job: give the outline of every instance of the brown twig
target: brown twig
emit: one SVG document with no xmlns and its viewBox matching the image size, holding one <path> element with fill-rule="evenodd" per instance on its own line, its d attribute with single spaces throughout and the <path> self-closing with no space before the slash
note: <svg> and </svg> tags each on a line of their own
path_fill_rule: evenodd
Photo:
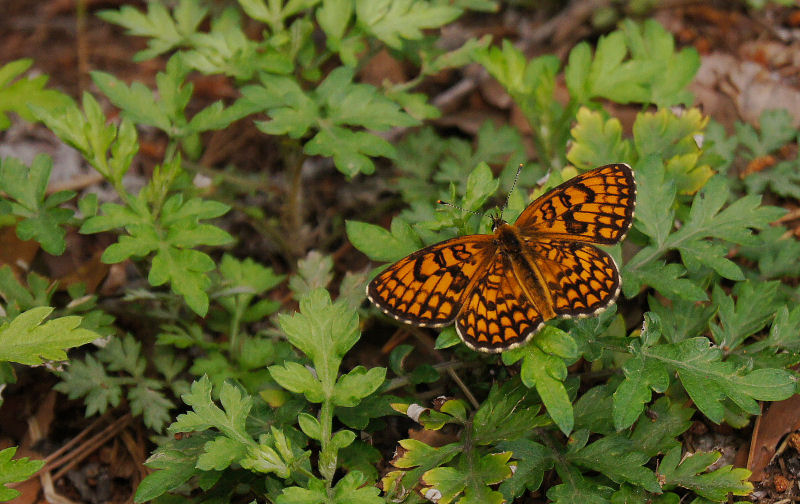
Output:
<svg viewBox="0 0 800 504">
<path fill-rule="evenodd" d="M 113 422 L 100 432 L 90 438 L 78 448 L 63 455 L 52 458 L 47 456 L 48 461 L 45 465 L 37 474 L 44 472 L 50 472 L 57 467 L 62 467 L 52 477 L 53 481 L 57 481 L 68 471 L 103 445 L 110 439 L 117 434 L 130 423 L 132 416 L 129 412 Z M 71 442 L 71 447 L 77 442 L 73 439 Z M 97 422 L 95 422 L 89 427 L 94 427 Z M 89 431 L 87 427 L 82 434 Z M 63 449 L 58 451 L 64 453 Z"/>
</svg>

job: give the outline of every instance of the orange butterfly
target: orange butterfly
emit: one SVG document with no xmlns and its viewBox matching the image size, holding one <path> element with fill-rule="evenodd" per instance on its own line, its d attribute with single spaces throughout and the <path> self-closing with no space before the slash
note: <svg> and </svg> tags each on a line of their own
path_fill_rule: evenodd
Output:
<svg viewBox="0 0 800 504">
<path fill-rule="evenodd" d="M 631 226 L 634 211 L 636 188 L 632 170 L 627 164 L 609 164 L 585 173 L 565 182 L 534 201 L 523 211 L 514 224 L 508 224 L 498 216 L 492 216 L 494 234 L 468 235 L 447 240 L 422 249 L 391 265 L 367 285 L 367 297 L 383 311 L 398 320 L 418 326 L 439 327 L 455 323 L 458 336 L 473 350 L 496 353 L 523 345 L 539 330 L 545 321 L 557 317 L 587 317 L 599 313 L 617 298 L 621 283 L 617 267 L 612 257 L 592 244 L 614 244 L 621 240 Z"/>
</svg>

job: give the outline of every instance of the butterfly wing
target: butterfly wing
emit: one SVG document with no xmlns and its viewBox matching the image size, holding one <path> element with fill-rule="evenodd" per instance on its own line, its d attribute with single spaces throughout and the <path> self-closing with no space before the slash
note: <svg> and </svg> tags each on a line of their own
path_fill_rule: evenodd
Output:
<svg viewBox="0 0 800 504">
<path fill-rule="evenodd" d="M 590 244 L 567 240 L 539 239 L 528 243 L 552 298 L 553 310 L 557 315 L 564 317 L 584 317 L 599 313 L 615 300 L 620 290 L 620 279 L 617 267 L 612 257 L 605 252 Z"/>
<path fill-rule="evenodd" d="M 456 330 L 465 344 L 474 350 L 495 353 L 519 346 L 525 343 L 530 336 L 540 329 L 543 321 L 542 315 L 528 299 L 514 275 L 510 259 L 507 255 L 501 253 L 496 255 L 484 274 L 476 283 L 474 288 L 465 299 L 463 306 L 456 319 Z"/>
<path fill-rule="evenodd" d="M 486 268 L 497 249 L 490 235 L 469 235 L 444 241 L 420 250 L 391 265 L 367 285 L 367 297 L 383 311 L 396 319 L 419 326 L 436 327 L 447 325 L 453 321 L 461 308 L 463 299 Z"/>
<path fill-rule="evenodd" d="M 533 202 L 524 210 L 515 223 L 524 236 L 537 239 L 542 236 L 551 238 L 605 244 L 613 244 L 622 239 L 630 227 L 633 218 L 636 188 L 632 170 L 628 165 L 619 163 L 603 166 L 575 177 L 556 187 Z"/>
</svg>

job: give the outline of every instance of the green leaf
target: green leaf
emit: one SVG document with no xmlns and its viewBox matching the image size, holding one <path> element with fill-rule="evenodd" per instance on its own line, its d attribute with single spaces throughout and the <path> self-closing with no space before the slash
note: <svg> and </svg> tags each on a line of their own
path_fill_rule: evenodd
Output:
<svg viewBox="0 0 800 504">
<path fill-rule="evenodd" d="M 351 471 L 338 481 L 333 490 L 334 504 L 382 504 L 386 501 L 379 496 L 380 490 L 373 486 L 367 484 L 365 476 L 361 473 L 357 471 Z"/>
<path fill-rule="evenodd" d="M 165 493 L 181 486 L 199 471 L 195 467 L 198 458 L 202 451 L 205 444 L 211 436 L 209 433 L 199 433 L 179 440 L 172 439 L 158 447 L 145 463 L 150 469 L 157 469 L 146 476 L 137 488 L 134 500 L 137 504 L 150 501 Z"/>
<path fill-rule="evenodd" d="M 755 400 L 781 400 L 793 394 L 795 380 L 789 371 L 781 369 L 760 369 L 746 373 L 731 362 L 721 362 L 721 350 L 711 346 L 707 338 L 691 338 L 678 343 L 655 346 L 645 349 L 645 355 L 659 361 L 659 365 L 667 365 L 671 368 L 676 369 L 682 384 L 699 409 L 711 420 L 718 423 L 722 421 L 724 413 L 721 401 L 726 398 L 730 399 L 739 407 L 750 414 L 758 414 L 760 410 Z"/>
<path fill-rule="evenodd" d="M 661 109 L 680 104 L 689 105 L 693 102 L 693 95 L 686 88 L 692 81 L 700 66 L 700 57 L 697 51 L 692 47 L 685 48 L 676 54 L 672 34 L 662 27 L 657 21 L 649 19 L 640 25 L 627 18 L 622 24 L 633 63 L 656 67 L 650 75 L 649 89 L 650 93 L 649 100 Z"/>
<path fill-rule="evenodd" d="M 614 117 L 604 121 L 602 114 L 591 110 L 585 107 L 581 107 L 576 114 L 577 123 L 570 131 L 573 141 L 566 158 L 575 166 L 580 169 L 586 170 L 609 163 L 625 162 L 631 160 L 631 147 L 629 141 L 622 138 L 622 127 L 620 121 Z"/>
<path fill-rule="evenodd" d="M 358 314 L 342 302 L 332 303 L 329 294 L 324 289 L 314 289 L 300 299 L 300 311 L 291 316 L 283 314 L 279 315 L 278 322 L 291 344 L 307 355 L 312 360 L 318 379 L 322 382 L 323 390 L 332 391 L 337 378 L 338 370 L 343 355 L 355 344 L 359 337 Z"/>
<path fill-rule="evenodd" d="M 332 49 L 338 45 L 343 37 L 353 13 L 353 2 L 350 0 L 325 0 L 323 4 L 316 12 L 316 17 L 320 26 L 329 39 L 327 43 Z"/>
<path fill-rule="evenodd" d="M 510 477 L 513 472 L 507 462 L 511 456 L 510 451 L 482 456 L 479 460 L 476 467 L 463 471 L 450 467 L 438 467 L 425 472 L 422 477 L 422 484 L 431 488 L 422 493 L 430 498 L 435 496 L 437 501 L 443 504 L 451 503 L 457 496 L 463 492 L 465 496 L 458 502 L 471 503 L 483 502 L 494 504 L 501 504 L 504 500 L 502 494 L 488 489 L 488 485 L 497 484 Z"/>
<path fill-rule="evenodd" d="M 783 161 L 767 168 L 747 175 L 744 180 L 748 194 L 761 194 L 765 193 L 767 189 L 780 196 L 800 200 L 800 170 L 798 170 L 796 161 Z"/>
<path fill-rule="evenodd" d="M 261 437 L 257 446 L 250 445 L 247 450 L 247 454 L 240 461 L 243 468 L 263 473 L 275 473 L 279 478 L 287 479 L 293 471 L 301 470 L 308 475 L 309 468 L 307 460 L 310 455 L 309 451 L 303 451 L 293 446 L 290 440 L 283 431 L 271 425 L 269 435 Z"/>
<path fill-rule="evenodd" d="M 357 366 L 348 373 L 340 377 L 335 385 L 332 399 L 334 404 L 338 406 L 351 407 L 355 406 L 364 398 L 370 395 L 381 386 L 385 379 L 386 369 L 378 367 L 372 368 L 368 370 L 362 366 Z"/>
<path fill-rule="evenodd" d="M 289 279 L 289 287 L 297 298 L 305 295 L 315 289 L 324 288 L 329 284 L 333 277 L 332 269 L 333 267 L 333 261 L 330 256 L 322 254 L 315 250 L 311 250 L 305 258 L 298 261 L 297 274 Z"/>
<path fill-rule="evenodd" d="M 111 74 L 99 71 L 93 71 L 91 75 L 94 82 L 103 93 L 117 106 L 123 110 L 134 123 L 153 126 L 167 132 L 171 129 L 171 121 L 167 109 L 157 102 L 151 90 L 139 82 L 135 82 L 129 87 Z"/>
<path fill-rule="evenodd" d="M 72 399 L 85 396 L 86 412 L 87 417 L 100 413 L 105 413 L 109 406 L 115 407 L 119 404 L 123 394 L 122 388 L 119 381 L 108 376 L 102 363 L 89 355 L 82 361 L 78 360 L 71 363 L 67 370 L 62 373 L 62 382 L 55 385 L 53 389 L 67 394 Z"/>
<path fill-rule="evenodd" d="M 174 423 L 167 430 L 172 434 L 179 432 L 189 432 L 214 428 L 227 437 L 240 443 L 251 445 L 253 441 L 245 429 L 245 422 L 253 403 L 252 397 L 243 396 L 240 390 L 227 382 L 223 383 L 222 388 L 219 394 L 222 408 L 218 407 L 211 399 L 211 383 L 206 375 L 192 383 L 190 392 L 181 396 L 184 402 L 191 407 L 192 411 L 179 415 Z M 204 447 L 204 453 L 209 451 Z"/>
<path fill-rule="evenodd" d="M 58 207 L 60 204 L 74 197 L 75 193 L 71 191 L 62 191 L 46 198 L 46 191 L 52 167 L 52 159 L 44 155 L 37 155 L 29 168 L 14 158 L 0 159 L 0 189 L 6 193 L 10 199 L 11 213 L 23 218 L 17 224 L 16 233 L 21 240 L 35 240 L 40 243 L 43 249 L 52 255 L 60 255 L 66 248 L 65 236 L 66 232 L 61 226 L 71 219 L 73 210 Z"/>
<path fill-rule="evenodd" d="M 365 254 L 374 261 L 394 261 L 419 249 L 421 244 L 407 223 L 400 216 L 392 220 L 392 232 L 388 231 L 382 227 L 367 223 L 350 220 L 346 221 L 346 229 L 348 238 L 354 247 Z"/>
<path fill-rule="evenodd" d="M 131 257 L 143 257 L 155 251 L 148 277 L 149 283 L 155 287 L 169 282 L 173 291 L 183 297 L 189 307 L 199 315 L 204 315 L 208 309 L 208 297 L 206 290 L 212 283 L 207 274 L 217 266 L 208 254 L 189 248 L 204 245 L 217 246 L 230 242 L 233 238 L 223 230 L 200 222 L 201 219 L 213 218 L 225 213 L 230 208 L 222 203 L 194 198 L 184 202 L 182 195 L 176 194 L 165 201 L 160 216 L 153 215 L 141 195 L 129 200 L 129 208 L 111 204 L 102 205 L 103 215 L 92 217 L 85 222 L 81 229 L 81 233 L 92 233 L 124 226 L 130 234 L 121 236 L 118 242 L 108 247 L 100 259 L 107 263 L 116 263 Z"/>
<path fill-rule="evenodd" d="M 651 458 L 659 453 L 664 453 L 677 446 L 681 446 L 678 436 L 688 430 L 692 424 L 691 419 L 696 410 L 684 406 L 678 402 L 671 403 L 667 397 L 661 397 L 648 407 L 649 415 L 637 423 L 630 437 L 637 449 Z"/>
<path fill-rule="evenodd" d="M 662 460 L 659 466 L 659 473 L 665 480 L 667 488 L 677 486 L 686 488 L 705 498 L 715 502 L 723 502 L 727 500 L 729 492 L 735 495 L 748 495 L 753 489 L 753 485 L 747 480 L 751 473 L 746 469 L 738 468 L 728 465 L 710 472 L 705 472 L 707 468 L 722 456 L 719 452 L 711 453 L 696 452 L 682 459 L 680 446 L 669 451 Z"/>
<path fill-rule="evenodd" d="M 612 435 L 603 437 L 581 449 L 567 454 L 567 460 L 572 463 L 588 469 L 598 471 L 618 483 L 628 482 L 646 489 L 651 492 L 659 493 L 661 489 L 655 474 L 650 470 L 643 466 L 648 462 L 650 457 L 638 451 L 631 441 L 619 435 Z"/>
<path fill-rule="evenodd" d="M 46 460 L 30 460 L 26 457 L 16 459 L 12 459 L 16 452 L 17 447 L 12 446 L 0 451 L 0 501 L 9 501 L 21 495 L 19 491 L 5 486 L 6 484 L 24 481 L 30 478 L 35 473 L 45 465 Z"/>
<path fill-rule="evenodd" d="M 510 365 L 522 359 L 521 374 L 522 382 L 529 388 L 535 387 L 547 409 L 548 414 L 565 434 L 571 432 L 574 424 L 573 409 L 563 382 L 567 375 L 567 369 L 563 359 L 559 357 L 546 354 L 538 345 L 535 338 L 534 343 L 502 353 L 503 364 Z"/>
<path fill-rule="evenodd" d="M 634 168 L 636 179 L 637 201 L 635 215 L 637 228 L 650 237 L 652 244 L 658 247 L 662 247 L 673 226 L 674 216 L 673 204 L 676 196 L 676 187 L 673 180 L 665 180 L 665 172 L 662 162 L 655 156 L 649 155 L 641 158 Z"/>
<path fill-rule="evenodd" d="M 762 112 L 759 118 L 760 134 L 756 133 L 752 126 L 740 122 L 735 123 L 736 135 L 741 143 L 749 152 L 748 158 L 752 159 L 768 155 L 794 139 L 797 135 L 797 131 L 793 124 L 793 119 L 786 109 L 770 109 Z"/>
<path fill-rule="evenodd" d="M 731 193 L 724 178 L 719 176 L 711 179 L 701 191 L 694 197 L 688 220 L 683 227 L 671 235 L 667 241 L 667 246 L 678 247 L 684 242 L 705 237 L 711 237 L 741 244 L 749 244 L 755 241 L 751 229 L 762 229 L 768 227 L 770 223 L 784 214 L 784 209 L 760 205 L 761 196 L 749 195 L 740 198 L 723 210 L 722 208 Z"/>
<path fill-rule="evenodd" d="M 710 328 L 714 341 L 719 345 L 729 351 L 739 347 L 747 338 L 764 328 L 775 313 L 775 301 L 780 282 L 751 282 L 738 282 L 732 292 L 737 297 L 735 305 L 732 297 L 727 295 L 719 285 L 714 285 L 713 302 L 717 309 L 719 324 L 711 324 Z"/>
<path fill-rule="evenodd" d="M 48 79 L 48 75 L 41 75 L 15 80 L 28 70 L 33 63 L 32 59 L 20 59 L 15 61 L 11 61 L 0 67 L 0 131 L 8 129 L 11 124 L 6 112 L 14 112 L 27 121 L 33 121 L 37 118 L 32 108 L 55 110 L 74 106 L 72 99 L 67 95 L 55 90 L 44 89 Z"/>
<path fill-rule="evenodd" d="M 422 38 L 422 29 L 437 28 L 454 20 L 461 15 L 462 9 L 441 4 L 436 4 L 423 0 L 356 0 L 356 16 L 357 22 L 361 28 L 373 35 L 394 49 L 400 49 L 404 40 L 417 40 Z"/>
<path fill-rule="evenodd" d="M 270 366 L 269 371 L 271 376 L 281 387 L 292 392 L 304 394 L 310 402 L 318 403 L 323 401 L 324 397 L 322 386 L 319 380 L 315 378 L 309 369 L 298 363 L 292 362 L 286 362 L 281 365 Z"/>
<path fill-rule="evenodd" d="M 519 385 L 511 386 L 507 384 L 502 387 L 493 386 L 487 398 L 475 413 L 472 420 L 473 436 L 477 444 L 491 444 L 501 440 L 515 440 L 525 435 L 535 428 L 546 425 L 550 422 L 545 415 L 539 415 L 540 407 L 523 403 L 528 389 Z"/>
<path fill-rule="evenodd" d="M 800 276 L 800 262 L 793 260 L 800 255 L 800 242 L 792 237 L 783 226 L 771 226 L 759 231 L 759 243 L 740 248 L 739 255 L 758 263 L 758 269 L 762 278 L 767 279 L 774 279 L 782 277 Z"/>
<path fill-rule="evenodd" d="M 131 412 L 135 415 L 142 415 L 145 426 L 158 432 L 162 431 L 164 426 L 172 417 L 169 412 L 176 405 L 171 401 L 163 393 L 142 383 L 140 383 L 128 392 L 128 398 L 130 402 Z"/>
<path fill-rule="evenodd" d="M 339 451 L 339 462 L 344 469 L 351 472 L 357 471 L 364 475 L 369 482 L 375 482 L 378 477 L 376 466 L 382 460 L 382 456 L 379 450 L 366 442 L 356 440 L 349 446 Z"/>
<path fill-rule="evenodd" d="M 792 352 L 797 352 L 800 348 L 800 340 L 796 337 L 800 332 L 800 307 L 794 307 L 790 312 L 789 307 L 785 305 L 778 310 L 772 323 L 768 337 L 749 345 L 745 348 L 748 353 L 752 352 L 755 353 L 766 347 L 770 347 L 778 349 L 786 349 Z"/>
<path fill-rule="evenodd" d="M 572 504 L 576 503 L 591 504 L 608 504 L 608 500 L 611 496 L 613 489 L 606 485 L 584 477 L 576 468 L 569 468 L 561 471 L 561 478 L 563 482 L 548 489 L 546 495 L 555 504 Z"/>
<path fill-rule="evenodd" d="M 663 302 L 651 296 L 648 299 L 648 305 L 653 313 L 657 314 L 661 320 L 662 335 L 667 342 L 674 343 L 690 338 L 703 335 L 707 330 L 709 321 L 716 312 L 716 307 L 711 304 L 702 304 L 694 302 L 681 300 L 673 300 L 669 302 Z"/>
<path fill-rule="evenodd" d="M 301 413 L 298 417 L 298 423 L 304 433 L 312 439 L 320 440 L 322 439 L 321 426 L 317 418 L 307 413 Z"/>
<path fill-rule="evenodd" d="M 513 452 L 512 458 L 518 461 L 516 469 L 511 477 L 501 483 L 499 489 L 510 503 L 513 499 L 522 495 L 525 490 L 534 491 L 538 490 L 542 483 L 545 471 L 552 469 L 553 461 L 549 451 L 542 445 L 531 440 L 522 438 L 512 441 L 504 441 L 496 445 L 496 449 Z"/>
<path fill-rule="evenodd" d="M 745 279 L 743 272 L 738 265 L 725 257 L 727 250 L 724 245 L 701 240 L 687 241 L 678 247 L 682 259 L 687 268 L 690 272 L 699 270 L 701 265 L 711 268 L 722 277 L 736 281 L 741 281 Z"/>
<path fill-rule="evenodd" d="M 171 17 L 169 11 L 161 4 L 148 4 L 147 12 L 143 13 L 131 6 L 123 6 L 117 11 L 108 10 L 102 11 L 98 14 L 104 20 L 121 26 L 127 29 L 130 35 L 148 37 L 148 49 L 141 51 L 135 55 L 134 60 L 141 61 L 152 58 L 176 48 L 183 44 L 190 35 L 194 33 L 207 12 L 207 8 L 203 7 L 193 0 L 182 0 L 174 12 L 175 18 Z"/>
<path fill-rule="evenodd" d="M 588 71 L 585 68 L 587 58 L 583 55 L 579 55 L 574 62 L 581 64 L 582 70 L 575 74 L 585 77 L 585 82 L 578 86 L 578 82 L 573 81 L 572 89 L 585 89 L 578 96 L 585 100 L 594 97 L 603 97 L 619 103 L 642 102 L 647 102 L 650 98 L 647 87 L 656 69 L 651 62 L 639 62 L 627 61 L 623 62 L 628 52 L 623 32 L 617 31 L 600 38 L 596 47 L 595 54 Z M 586 48 L 580 50 L 586 53 Z"/>
<path fill-rule="evenodd" d="M 472 171 L 467 179 L 467 184 L 464 196 L 464 208 L 467 210 L 477 210 L 481 208 L 488 198 L 496 192 L 500 182 L 492 176 L 492 172 L 487 163 L 481 161 Z"/>
<path fill-rule="evenodd" d="M 36 307 L 22 313 L 9 322 L 3 323 L 0 327 L 0 361 L 10 361 L 30 365 L 42 364 L 43 359 L 49 360 L 62 361 L 67 359 L 66 349 L 88 343 L 100 337 L 97 333 L 79 327 L 81 323 L 81 317 L 75 316 L 66 316 L 43 322 L 54 310 L 50 307 Z"/>
<path fill-rule="evenodd" d="M 613 416 L 615 429 L 620 430 L 630 427 L 639 417 L 644 409 L 644 405 L 651 401 L 651 389 L 656 392 L 663 393 L 669 385 L 669 378 L 663 366 L 653 365 L 647 362 L 643 356 L 635 356 L 625 363 L 623 370 L 626 379 L 620 384 L 613 396 L 614 402 Z"/>
<path fill-rule="evenodd" d="M 373 173 L 375 168 L 370 157 L 380 156 L 390 158 L 395 158 L 395 149 L 389 142 L 373 134 L 362 131 L 352 131 L 345 128 L 334 126 L 321 131 L 305 145 L 304 152 L 310 155 L 320 155 L 332 157 L 338 169 L 343 173 L 351 177 L 360 173 L 369 174 Z"/>
<path fill-rule="evenodd" d="M 304 146 L 304 153 L 311 155 L 331 156 L 338 169 L 350 177 L 360 173 L 373 173 L 374 167 L 371 156 L 395 157 L 394 147 L 384 139 L 366 131 L 354 131 L 348 127 L 361 127 L 370 130 L 384 130 L 398 126 L 404 127 L 416 125 L 420 122 L 399 108 L 396 102 L 379 93 L 374 86 L 361 83 L 353 83 L 354 68 L 340 67 L 331 72 L 313 92 L 307 93 L 291 78 L 261 74 L 261 86 L 251 86 L 243 89 L 244 98 L 264 108 L 271 118 L 268 122 L 256 123 L 259 129 L 271 135 L 286 134 L 293 138 L 301 138 L 314 130 L 318 130 Z"/>
<path fill-rule="evenodd" d="M 623 270 L 623 289 L 626 297 L 632 297 L 637 294 L 642 285 L 649 285 L 666 297 L 672 299 L 692 301 L 703 301 L 708 299 L 706 292 L 695 283 L 687 278 L 682 278 L 686 272 L 685 268 L 679 264 L 672 263 L 666 264 L 660 261 L 649 263 L 637 270 L 633 269 L 631 265 L 639 255 L 637 255 Z M 642 256 L 651 255 L 652 249 L 648 247 L 639 252 Z"/>
</svg>

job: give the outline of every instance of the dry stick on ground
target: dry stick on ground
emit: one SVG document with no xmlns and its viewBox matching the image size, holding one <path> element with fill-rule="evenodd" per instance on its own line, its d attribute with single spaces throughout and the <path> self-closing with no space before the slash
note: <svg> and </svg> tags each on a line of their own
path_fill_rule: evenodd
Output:
<svg viewBox="0 0 800 504">
<path fill-rule="evenodd" d="M 69 451 L 62 456 L 60 455 L 66 451 L 65 448 L 74 446 L 77 442 L 76 440 L 82 438 L 100 422 L 95 421 L 74 439 L 64 447 L 46 458 L 47 462 L 45 466 L 36 473 L 51 472 L 55 467 L 64 466 L 52 476 L 53 481 L 57 481 L 68 471 L 96 450 L 102 446 L 110 439 L 117 434 L 129 424 L 132 418 L 131 414 L 127 413 L 90 438 L 78 448 L 73 451 Z"/>
</svg>

